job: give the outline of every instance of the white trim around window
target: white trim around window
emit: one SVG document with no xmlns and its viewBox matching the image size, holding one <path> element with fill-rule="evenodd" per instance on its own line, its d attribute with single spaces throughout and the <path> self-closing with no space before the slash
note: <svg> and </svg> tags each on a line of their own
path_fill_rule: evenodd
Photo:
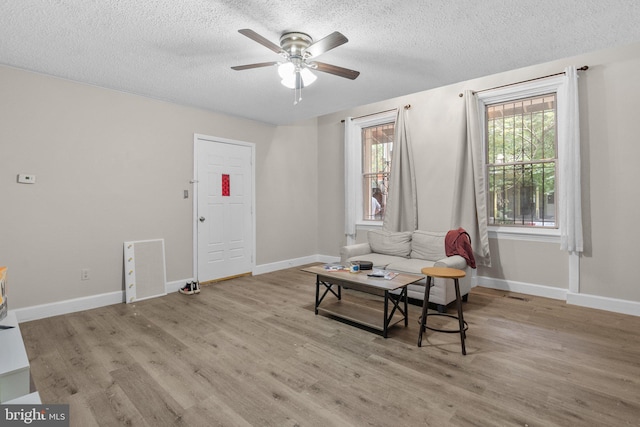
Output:
<svg viewBox="0 0 640 427">
<path fill-rule="evenodd" d="M 555 76 L 549 78 L 483 92 L 477 94 L 479 111 L 483 114 L 482 126 L 483 142 L 483 152 L 486 153 L 486 123 L 485 112 L 488 105 L 552 93 L 556 94 L 558 104 L 566 102 L 562 97 L 560 89 L 564 83 L 563 76 Z M 538 241 L 560 243 L 560 228 L 537 228 L 529 227 L 488 225 L 489 237 L 504 239 Z M 567 119 L 562 116 L 562 109 L 558 108 L 556 112 L 558 123 Z M 555 170 L 564 159 L 558 158 Z M 561 181 L 557 183 L 558 188 L 562 185 Z M 558 140 L 558 146 L 563 142 Z"/>
<path fill-rule="evenodd" d="M 352 119 L 352 124 L 359 130 L 358 134 L 359 136 L 352 141 L 346 141 L 345 143 L 357 145 L 357 150 L 352 151 L 358 153 L 347 166 L 349 168 L 353 170 L 357 170 L 360 177 L 362 176 L 362 129 L 383 124 L 395 122 L 397 113 L 395 109 L 359 118 Z M 353 191 L 358 202 L 355 206 L 356 229 L 378 228 L 382 226 L 383 221 L 367 221 L 363 220 L 363 204 L 362 183 L 360 179 L 358 182 L 354 182 L 355 187 Z"/>
<path fill-rule="evenodd" d="M 511 226 L 499 226 L 489 225 L 488 232 L 490 238 L 495 238 L 507 240 L 523 240 L 543 242 L 554 243 L 560 243 L 560 231 L 556 228 L 539 228 Z"/>
</svg>

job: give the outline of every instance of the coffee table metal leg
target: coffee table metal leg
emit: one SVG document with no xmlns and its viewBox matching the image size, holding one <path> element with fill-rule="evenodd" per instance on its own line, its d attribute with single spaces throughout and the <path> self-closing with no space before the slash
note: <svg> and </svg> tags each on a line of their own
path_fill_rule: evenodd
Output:
<svg viewBox="0 0 640 427">
<path fill-rule="evenodd" d="M 420 320 L 420 326 L 418 342 L 418 347 L 421 347 L 423 333 L 425 332 L 426 328 L 426 323 L 428 307 L 430 291 L 431 284 L 431 280 L 432 280 L 431 276 L 427 276 L 426 282 L 425 293 L 423 300 L 422 314 Z"/>
<path fill-rule="evenodd" d="M 320 277 L 316 276 L 316 287 L 315 306 L 315 314 L 318 315 L 319 296 L 320 282 L 319 278 Z"/>
<path fill-rule="evenodd" d="M 462 304 L 461 296 L 460 295 L 459 282 L 457 278 L 453 280 L 454 282 L 456 294 L 457 305 L 460 333 L 462 352 L 463 355 L 466 355 L 466 351 L 465 340 L 466 336 L 465 331 Z"/>
<path fill-rule="evenodd" d="M 405 323 L 405 327 L 409 326 L 408 325 L 408 294 L 407 287 L 404 287 L 402 292 L 404 297 L 404 309 Z"/>
<path fill-rule="evenodd" d="M 332 293 L 338 300 L 341 300 L 341 285 L 331 283 L 327 281 L 321 280 L 319 274 L 316 278 L 316 290 L 315 313 L 317 316 L 318 312 L 318 308 L 328 293 Z M 320 285 L 324 285 L 324 292 L 320 297 Z M 334 289 L 334 287 L 337 287 L 337 293 Z"/>
<path fill-rule="evenodd" d="M 388 307 L 389 293 L 386 289 L 385 291 L 384 302 L 384 312 L 383 333 L 383 337 L 387 339 L 387 331 L 389 322 L 388 315 Z"/>
</svg>

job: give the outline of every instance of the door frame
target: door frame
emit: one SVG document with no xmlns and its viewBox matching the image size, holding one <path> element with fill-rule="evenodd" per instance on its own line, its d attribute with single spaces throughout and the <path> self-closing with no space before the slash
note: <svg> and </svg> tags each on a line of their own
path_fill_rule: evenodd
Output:
<svg viewBox="0 0 640 427">
<path fill-rule="evenodd" d="M 243 146 L 251 149 L 252 192 L 251 197 L 252 234 L 250 238 L 252 246 L 251 261 L 251 272 L 253 276 L 256 265 L 256 196 L 255 151 L 255 143 L 241 141 L 194 133 L 193 156 L 193 179 L 189 182 L 193 184 L 192 192 L 193 194 L 193 209 L 192 226 L 193 234 L 193 278 L 199 281 L 198 274 L 198 209 L 198 143 L 220 143 Z"/>
</svg>

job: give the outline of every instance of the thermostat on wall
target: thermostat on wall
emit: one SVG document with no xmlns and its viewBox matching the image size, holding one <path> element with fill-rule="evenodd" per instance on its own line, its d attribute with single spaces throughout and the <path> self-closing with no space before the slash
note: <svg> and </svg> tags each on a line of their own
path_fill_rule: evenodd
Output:
<svg viewBox="0 0 640 427">
<path fill-rule="evenodd" d="M 18 183 L 33 184 L 36 182 L 36 176 L 31 174 L 19 174 L 18 177 Z"/>
</svg>

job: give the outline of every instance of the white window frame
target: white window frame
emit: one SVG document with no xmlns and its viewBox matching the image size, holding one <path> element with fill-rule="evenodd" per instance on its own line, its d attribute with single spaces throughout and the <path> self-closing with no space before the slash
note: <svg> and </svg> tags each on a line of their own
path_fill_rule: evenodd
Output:
<svg viewBox="0 0 640 427">
<path fill-rule="evenodd" d="M 556 106 L 560 105 L 566 101 L 563 97 L 561 88 L 564 84 L 564 76 L 560 75 L 521 84 L 478 93 L 478 107 L 482 114 L 482 126 L 483 156 L 487 153 L 486 105 L 502 103 L 520 99 L 555 93 L 556 97 Z M 506 226 L 488 225 L 489 237 L 504 239 L 539 241 L 560 243 L 560 228 L 546 228 L 526 227 L 514 225 Z M 562 109 L 556 107 L 556 116 L 558 123 L 563 123 L 567 118 L 563 116 Z M 556 198 L 563 193 L 559 190 L 562 183 L 560 179 L 556 184 Z M 556 172 L 560 169 L 561 162 L 567 160 L 558 157 L 556 163 Z M 564 143 L 558 134 L 558 146 Z M 488 195 L 488 179 L 486 191 Z M 483 159 L 483 164 L 487 162 Z"/>
<path fill-rule="evenodd" d="M 363 172 L 362 168 L 363 164 L 362 159 L 362 129 L 385 124 L 395 123 L 397 114 L 396 110 L 392 110 L 364 117 L 352 119 L 353 125 L 357 128 L 359 137 L 350 143 L 358 145 L 357 155 L 347 167 L 353 170 L 357 170 L 360 177 L 362 177 Z M 360 229 L 375 228 L 381 228 L 384 222 L 380 220 L 364 220 L 364 214 L 362 180 L 359 182 L 355 189 L 355 192 L 358 202 L 355 207 L 356 228 Z"/>
</svg>

